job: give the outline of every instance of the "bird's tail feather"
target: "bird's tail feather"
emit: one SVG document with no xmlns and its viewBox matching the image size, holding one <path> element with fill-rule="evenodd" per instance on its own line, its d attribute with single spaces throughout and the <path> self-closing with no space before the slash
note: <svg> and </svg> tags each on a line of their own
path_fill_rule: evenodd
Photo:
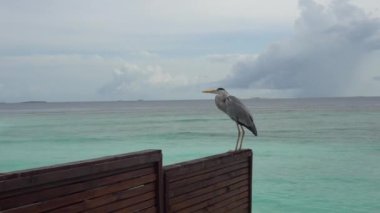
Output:
<svg viewBox="0 0 380 213">
<path fill-rule="evenodd" d="M 251 123 L 253 124 L 249 127 L 247 128 L 256 136 L 258 136 L 257 131 L 257 130 L 254 123 Z"/>
<path fill-rule="evenodd" d="M 257 134 L 257 130 L 255 124 L 253 122 L 249 125 L 244 124 L 240 122 L 237 122 L 238 124 L 243 126 L 250 130 L 255 136 L 259 135 Z"/>
</svg>

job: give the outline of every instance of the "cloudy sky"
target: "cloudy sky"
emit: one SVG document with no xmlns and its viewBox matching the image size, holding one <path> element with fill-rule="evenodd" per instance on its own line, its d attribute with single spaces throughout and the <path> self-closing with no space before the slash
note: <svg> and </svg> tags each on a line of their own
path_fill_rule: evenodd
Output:
<svg viewBox="0 0 380 213">
<path fill-rule="evenodd" d="M 356 96 L 380 96 L 380 3 L 376 0 L 288 0 L 284 1 L 270 0 L 196 0 L 192 1 L 172 0 L 112 0 L 108 1 L 92 0 L 75 1 L 41 0 L 30 1 L 24 0 L 6 1 L 0 0 L 0 102 L 14 102 L 34 100 L 63 101 L 125 100 L 148 99 L 194 99 L 211 98 L 199 92 L 204 88 L 215 87 L 224 87 L 237 96 L 245 98 L 254 97 L 282 98 L 287 97 Z"/>
</svg>

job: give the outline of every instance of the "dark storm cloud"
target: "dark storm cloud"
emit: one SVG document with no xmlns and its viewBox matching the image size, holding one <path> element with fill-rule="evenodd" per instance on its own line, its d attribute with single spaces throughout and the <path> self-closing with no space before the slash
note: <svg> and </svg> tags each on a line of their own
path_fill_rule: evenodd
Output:
<svg viewBox="0 0 380 213">
<path fill-rule="evenodd" d="M 300 16 L 296 21 L 294 34 L 290 39 L 272 45 L 268 48 L 255 59 L 242 61 L 234 65 L 232 74 L 223 81 L 223 85 L 235 88 L 256 88 L 282 90 L 296 90 L 299 96 L 332 96 L 345 94 L 347 88 L 356 83 L 356 78 L 361 72 L 359 67 L 362 60 L 376 50 L 380 50 L 380 19 L 371 17 L 358 7 L 352 5 L 347 1 L 335 0 L 328 6 L 323 6 L 311 0 L 299 0 Z"/>
</svg>

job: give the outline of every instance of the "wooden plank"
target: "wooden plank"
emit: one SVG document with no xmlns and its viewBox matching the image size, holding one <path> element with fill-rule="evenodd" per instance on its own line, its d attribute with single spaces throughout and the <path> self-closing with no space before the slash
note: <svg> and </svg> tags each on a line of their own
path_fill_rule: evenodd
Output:
<svg viewBox="0 0 380 213">
<path fill-rule="evenodd" d="M 45 172 L 42 172 L 38 170 L 25 173 L 20 173 L 18 177 L 11 179 L 0 181 L 0 193 L 2 192 L 24 187 L 29 187 L 60 180 L 64 177 L 64 179 L 73 178 L 86 175 L 94 174 L 106 171 L 128 167 L 146 163 L 151 163 L 160 160 L 160 156 L 161 156 L 159 152 L 149 152 L 143 155 L 135 155 L 132 157 L 128 156 L 126 159 L 116 158 L 110 158 L 113 160 L 109 162 L 102 160 L 101 163 L 96 161 L 86 162 L 83 167 L 83 163 L 80 163 L 76 166 L 71 164 L 67 170 L 65 165 L 60 169 L 54 167 L 51 169 L 40 169 Z"/>
<path fill-rule="evenodd" d="M 73 203 L 70 205 L 63 208 L 53 210 L 49 211 L 51 210 L 47 211 L 50 213 L 65 213 L 69 212 L 72 213 L 76 213 L 81 212 L 80 208 L 78 208 L 80 204 L 83 204 L 83 202 L 78 202 L 80 203 Z"/>
<path fill-rule="evenodd" d="M 154 213 L 159 212 L 157 207 L 153 206 L 148 208 L 140 210 L 139 213 Z"/>
<path fill-rule="evenodd" d="M 110 212 L 113 211 L 124 209 L 124 210 L 128 209 L 130 210 L 139 208 L 142 209 L 150 207 L 154 205 L 155 203 L 155 192 L 149 192 L 142 195 L 136 196 L 129 199 L 119 200 L 117 202 L 113 202 L 103 206 L 93 209 L 89 210 L 89 212 L 96 213 Z M 148 204 L 143 202 L 148 201 L 149 201 Z M 150 199 L 151 200 L 153 201 L 151 203 Z"/>
<path fill-rule="evenodd" d="M 253 182 L 252 184 L 253 178 L 253 155 L 251 155 L 248 160 L 249 160 L 249 181 L 250 181 L 249 185 L 250 189 L 249 187 L 249 192 L 250 194 L 249 195 L 248 212 L 252 212 L 253 210 L 252 211 L 252 206 L 253 194 L 252 196 L 253 190 Z"/>
<path fill-rule="evenodd" d="M 125 154 L 115 155 L 96 158 L 92 159 L 73 162 L 53 165 L 54 166 L 48 166 L 37 168 L 22 170 L 11 172 L 5 173 L 0 177 L 0 181 L 10 179 L 39 174 L 44 173 L 52 172 L 58 170 L 68 169 L 82 166 L 91 165 L 95 163 L 101 163 L 108 162 L 116 160 L 132 158 L 138 156 L 152 155 L 156 157 L 156 160 L 163 159 L 159 157 L 163 155 L 161 155 L 161 150 L 145 150 L 143 151 L 133 152 Z M 142 163 L 149 163 L 147 162 L 139 162 Z"/>
<path fill-rule="evenodd" d="M 67 194 L 71 194 L 79 192 L 87 190 L 92 188 L 114 183 L 125 180 L 149 174 L 154 174 L 154 168 L 144 168 L 138 170 L 102 178 L 100 179 L 95 179 L 90 181 L 82 182 L 44 190 L 19 196 L 12 197 L 5 199 L 0 200 L 1 209 L 5 209 L 10 208 L 17 206 L 29 204 L 35 202 L 43 201 L 45 200 L 63 196 Z M 84 195 L 79 195 L 78 200 L 80 197 Z"/>
<path fill-rule="evenodd" d="M 171 183 L 183 180 L 184 179 L 189 178 L 193 176 L 196 176 L 201 175 L 207 173 L 213 172 L 213 171 L 227 167 L 233 166 L 237 164 L 240 164 L 244 162 L 247 162 L 247 159 L 240 159 L 242 160 L 233 161 L 222 164 L 216 165 L 212 167 L 208 168 L 200 169 L 197 171 L 193 171 L 189 173 L 181 174 L 183 175 L 168 176 L 168 180 L 170 184 Z"/>
<path fill-rule="evenodd" d="M 156 183 L 152 181 L 152 183 L 147 184 L 142 187 L 130 189 L 126 191 L 122 191 L 115 194 L 99 197 L 90 200 L 86 200 L 86 207 L 89 209 L 93 208 L 109 203 L 119 200 L 125 199 L 139 195 L 149 192 L 155 191 L 156 187 Z"/>
<path fill-rule="evenodd" d="M 59 187 L 55 187 L 46 189 L 38 187 L 36 187 L 32 193 L 25 193 L 21 195 L 14 197 L 9 197 L 5 199 L 0 200 L 0 204 L 5 203 L 10 206 L 12 202 L 22 204 L 28 201 L 35 202 L 41 200 L 45 200 L 48 198 L 52 198 L 81 191 L 91 188 L 95 186 L 100 186 L 117 182 L 123 180 L 143 175 L 155 173 L 153 169 L 145 166 L 141 168 L 137 168 L 134 172 L 133 168 L 121 173 L 112 174 L 108 176 L 94 176 L 92 179 L 92 176 L 87 177 L 87 179 L 72 180 L 71 182 L 65 182 L 66 185 L 59 185 Z M 39 189 L 41 191 L 35 191 Z"/>
<path fill-rule="evenodd" d="M 163 171 L 164 179 L 164 186 L 163 184 L 164 190 L 164 212 L 166 213 L 170 213 L 170 203 L 172 199 L 172 198 L 169 197 L 169 191 L 170 193 L 169 186 L 170 186 L 169 177 L 168 177 L 165 169 L 163 170 L 164 172 Z"/>
<path fill-rule="evenodd" d="M 159 212 L 158 209 L 158 207 L 154 206 L 153 206 L 143 209 L 140 208 L 137 212 L 140 213 L 155 213 Z M 154 200 L 150 200 L 146 201 L 142 202 L 144 203 L 140 203 L 137 205 L 145 206 L 154 205 Z M 112 212 L 115 213 L 129 213 L 131 212 L 130 209 L 126 208 L 125 208 Z"/>
<path fill-rule="evenodd" d="M 246 212 L 248 212 L 247 207 L 246 207 L 248 203 L 249 199 L 247 195 L 247 197 L 242 196 L 244 195 L 239 194 L 239 195 L 232 197 L 229 198 L 221 202 L 216 203 L 204 209 L 205 210 L 209 212 L 232 212 L 233 210 L 244 209 L 245 209 Z"/>
<path fill-rule="evenodd" d="M 232 159 L 244 159 L 252 155 L 252 151 L 248 149 L 243 149 L 245 150 L 237 151 L 230 151 L 225 153 L 219 154 L 214 155 L 188 161 L 184 162 L 182 162 L 166 166 L 165 167 L 166 170 L 175 170 L 180 169 L 184 167 L 189 166 L 200 164 L 201 164 L 206 161 L 217 161 L 221 159 L 222 158 L 226 158 L 227 160 L 231 160 L 231 156 L 232 157 L 234 157 Z"/>
<path fill-rule="evenodd" d="M 249 161 L 252 154 L 251 150 L 245 150 L 241 152 L 231 152 L 195 160 L 165 167 L 165 185 L 166 195 L 165 208 L 167 212 L 176 212 L 182 209 L 186 209 L 198 204 L 196 203 L 205 203 L 205 201 L 219 197 L 225 198 L 226 194 L 230 194 L 231 190 L 227 193 L 227 187 L 238 188 L 248 191 L 250 181 L 249 180 L 250 165 Z M 206 201 L 206 206 L 209 205 Z"/>
<path fill-rule="evenodd" d="M 235 200 L 229 203 L 230 202 L 222 202 L 224 203 L 228 203 L 218 208 L 208 208 L 204 209 L 204 212 L 218 212 L 222 213 L 224 212 L 228 213 L 233 212 L 243 212 L 250 213 L 249 208 L 248 210 L 249 204 L 248 206 L 249 200 L 247 197 L 237 200 Z"/>
<path fill-rule="evenodd" d="M 238 176 L 237 178 L 217 183 L 204 188 L 199 189 L 186 194 L 181 195 L 170 199 L 170 204 L 173 205 L 181 202 L 186 201 L 198 196 L 202 196 L 202 195 L 207 193 L 212 192 L 221 188 L 228 187 L 238 187 L 245 186 L 249 184 L 249 181 L 247 180 L 241 180 L 240 176 L 239 178 Z"/>
<path fill-rule="evenodd" d="M 164 192 L 165 194 L 164 187 L 164 172 L 162 162 L 162 155 L 161 158 L 156 164 L 157 177 L 158 177 L 156 184 L 156 201 L 157 211 L 163 213 L 164 211 Z M 148 212 L 152 212 L 150 211 L 145 211 Z"/>
<path fill-rule="evenodd" d="M 248 167 L 248 162 L 243 162 L 239 164 L 235 164 L 232 166 L 227 166 L 223 168 L 216 170 L 214 170 L 208 173 L 204 173 L 200 175 L 194 176 L 188 177 L 190 178 L 182 179 L 182 180 L 170 183 L 170 188 L 177 188 L 182 187 L 182 186 L 191 184 L 195 182 L 199 182 L 208 180 L 214 177 L 229 173 L 243 169 L 247 169 Z"/>
<path fill-rule="evenodd" d="M 48 200 L 32 204 L 33 205 L 22 206 L 14 209 L 10 209 L 4 212 L 20 212 L 25 211 L 23 212 L 36 211 L 34 210 L 41 211 L 46 211 L 50 209 L 59 208 L 57 207 L 68 205 L 79 202 L 86 198 L 96 197 L 118 191 L 141 185 L 141 184 L 150 183 L 156 180 L 156 174 L 150 174 L 148 175 L 142 176 L 135 178 L 122 182 L 97 188 L 81 193 L 72 194 L 67 196 L 57 198 L 52 200 Z"/>
<path fill-rule="evenodd" d="M 248 209 L 250 201 L 249 198 L 244 198 L 239 200 L 238 200 L 233 203 L 233 205 L 229 206 L 230 207 L 226 209 L 226 212 L 230 212 L 236 209 L 239 210 L 241 211 L 239 212 L 246 212 L 250 213 L 249 208 Z"/>
<path fill-rule="evenodd" d="M 179 195 L 182 194 L 188 193 L 197 189 L 209 186 L 210 185 L 218 182 L 222 182 L 235 177 L 241 177 L 241 180 L 248 179 L 248 169 L 243 169 L 245 170 L 240 170 L 214 177 L 206 181 L 190 184 L 186 186 L 174 189 L 169 190 L 169 197 L 171 198 Z"/>
<path fill-rule="evenodd" d="M 173 203 L 171 206 L 171 210 L 176 211 L 177 211 L 186 207 L 188 207 L 209 199 L 226 194 L 230 193 L 237 190 L 240 191 L 248 191 L 248 187 L 247 185 L 238 187 L 235 185 L 236 186 L 226 187 L 222 188 L 193 198 L 179 203 Z"/>
<path fill-rule="evenodd" d="M 171 177 L 180 175 L 190 173 L 201 170 L 214 167 L 218 165 L 224 164 L 235 161 L 245 159 L 252 155 L 252 154 L 251 150 L 241 150 L 243 151 L 235 152 L 229 152 L 222 154 L 212 156 L 182 163 L 175 164 L 168 166 L 164 168 L 167 176 L 171 179 Z"/>
<path fill-rule="evenodd" d="M 209 208 L 207 209 L 212 209 L 212 207 L 218 204 L 223 204 L 232 202 L 235 200 L 241 199 L 245 197 L 248 197 L 249 195 L 248 191 L 240 192 L 242 191 L 236 190 L 230 193 L 215 197 L 197 204 L 187 208 L 182 209 L 175 212 L 182 212 L 186 213 L 191 212 L 200 211 L 200 209 Z M 209 212 L 214 212 L 211 210 L 209 210 Z"/>
<path fill-rule="evenodd" d="M 15 196 L 20 196 L 31 193 L 42 191 L 51 188 L 59 187 L 72 184 L 89 181 L 119 174 L 126 173 L 132 171 L 150 167 L 154 164 L 143 164 L 138 166 L 128 167 L 116 170 L 111 170 L 100 173 L 83 176 L 72 179 L 63 179 L 59 181 L 47 183 L 45 184 L 36 186 L 21 188 L 14 190 L 6 192 L 0 193 L 0 200 Z"/>
<path fill-rule="evenodd" d="M 99 162 L 92 163 L 87 161 L 79 163 L 79 166 L 72 164 L 63 166 L 64 170 L 54 167 L 46 168 L 41 171 L 28 171 L 24 174 L 6 174 L 7 178 L 0 176 L 0 213 L 3 204 L 12 206 L 3 212 L 37 212 L 46 211 L 58 213 L 63 212 L 107 212 L 111 211 L 122 212 L 197 212 L 201 211 L 216 212 L 247 212 L 251 211 L 252 187 L 252 150 L 246 150 L 235 152 L 230 152 L 169 166 L 162 167 L 162 152 L 156 150 L 144 157 L 138 155 L 130 156 L 127 161 L 123 158 L 103 159 Z M 132 181 L 135 185 L 127 185 L 127 181 Z M 141 166 L 142 162 L 148 162 L 142 169 Z M 141 175 L 130 176 L 135 172 Z M 151 178 L 147 183 L 147 175 Z M 20 207 L 15 203 L 25 205 Z M 19 182 L 20 186 L 13 186 Z M 143 170 L 148 173 L 140 172 Z"/>
<path fill-rule="evenodd" d="M 116 211 L 115 212 L 115 213 L 119 213 L 121 212 L 125 213 L 136 212 L 152 212 L 152 208 L 145 208 L 147 207 L 155 205 L 155 200 L 153 199 L 149 199 L 151 200 L 147 200 L 140 203 L 138 203 L 133 206 L 128 207 L 120 209 Z"/>
<path fill-rule="evenodd" d="M 155 189 L 155 184 L 153 183 L 149 183 L 149 184 L 134 188 L 123 190 L 121 187 L 120 191 L 116 191 L 109 194 L 105 194 L 105 195 L 93 198 L 87 199 L 85 199 L 79 203 L 71 204 L 67 206 L 50 211 L 48 212 L 55 213 L 78 212 L 88 210 L 117 201 L 117 200 L 121 200 L 126 199 L 143 194 L 154 191 Z"/>
<path fill-rule="evenodd" d="M 221 190 L 227 193 L 235 189 L 237 189 L 243 187 L 248 187 L 248 182 L 249 181 L 245 180 L 237 182 L 234 179 L 215 184 L 212 186 L 208 186 L 206 190 L 203 188 L 199 190 L 173 198 L 169 201 L 171 206 L 175 206 L 179 205 L 184 206 L 188 203 L 198 203 L 195 201 L 201 201 L 200 199 L 204 198 L 203 200 L 209 196 L 209 195 L 213 196 L 213 192 L 214 193 Z"/>
<path fill-rule="evenodd" d="M 248 191 L 240 192 L 235 191 L 234 193 L 226 194 L 225 196 L 221 196 L 212 201 L 207 201 L 209 202 L 206 208 L 201 208 L 209 212 L 219 212 L 217 208 L 217 207 L 222 206 L 226 207 L 227 206 L 228 211 L 226 212 L 230 212 L 231 210 L 229 206 L 229 205 L 233 205 L 237 200 L 240 200 L 248 197 Z M 200 211 L 198 207 L 197 213 L 199 211 Z"/>
</svg>

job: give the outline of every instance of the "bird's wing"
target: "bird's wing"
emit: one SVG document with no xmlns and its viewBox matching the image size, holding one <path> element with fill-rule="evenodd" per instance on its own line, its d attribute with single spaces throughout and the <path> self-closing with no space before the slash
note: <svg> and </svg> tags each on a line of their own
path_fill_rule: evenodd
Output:
<svg viewBox="0 0 380 213">
<path fill-rule="evenodd" d="M 231 118 L 232 119 L 251 130 L 256 136 L 257 134 L 255 124 L 254 124 L 252 116 L 249 111 L 243 103 L 237 98 L 233 96 L 228 96 L 227 100 L 226 101 L 226 112 Z"/>
<path fill-rule="evenodd" d="M 233 115 L 238 118 L 239 117 L 247 116 L 248 118 L 251 117 L 250 113 L 246 106 L 237 98 L 234 96 L 228 96 L 227 101 L 226 99 L 227 110 Z"/>
<path fill-rule="evenodd" d="M 248 109 L 246 107 L 237 97 L 233 96 L 228 96 L 229 101 L 235 104 L 240 106 L 241 107 L 246 111 L 249 113 Z"/>
</svg>

